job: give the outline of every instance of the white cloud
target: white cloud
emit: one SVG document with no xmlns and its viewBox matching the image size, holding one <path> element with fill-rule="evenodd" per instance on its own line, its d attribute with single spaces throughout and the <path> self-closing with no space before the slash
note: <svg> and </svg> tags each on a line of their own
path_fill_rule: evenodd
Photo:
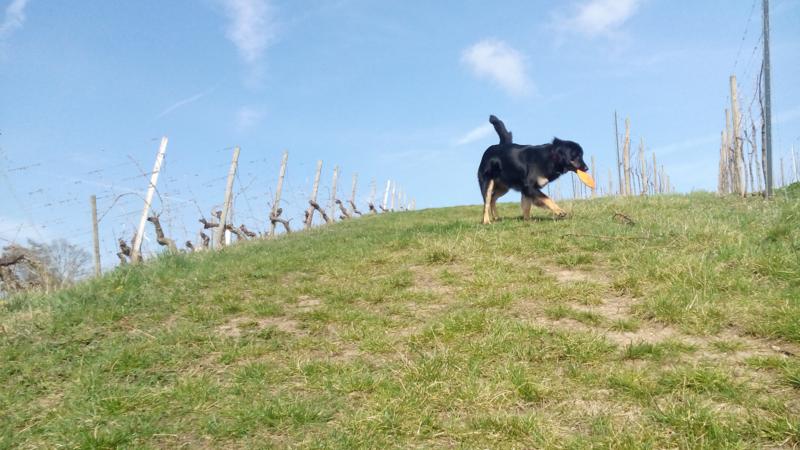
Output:
<svg viewBox="0 0 800 450">
<path fill-rule="evenodd" d="M 643 0 L 587 0 L 576 6 L 571 17 L 557 19 L 557 27 L 565 31 L 574 31 L 589 36 L 609 35 L 615 32 L 634 15 L 641 4 Z"/>
<path fill-rule="evenodd" d="M 25 13 L 25 8 L 29 0 L 12 0 L 10 4 L 6 8 L 2 23 L 0 23 L 0 40 L 7 38 L 9 36 L 15 31 L 22 28 L 26 18 Z"/>
<path fill-rule="evenodd" d="M 464 145 L 475 142 L 488 136 L 492 134 L 493 130 L 493 126 L 489 123 L 486 123 L 475 128 L 471 130 L 455 141 L 455 145 Z"/>
<path fill-rule="evenodd" d="M 533 86 L 526 73 L 523 55 L 502 41 L 494 39 L 485 39 L 462 51 L 461 61 L 469 67 L 476 76 L 483 78 L 488 78 L 512 95 L 523 95 L 529 93 Z"/>
<path fill-rule="evenodd" d="M 248 64 L 257 64 L 274 37 L 275 31 L 272 8 L 267 0 L 221 0 L 227 17 L 229 21 L 226 31 L 227 36 L 234 44 L 243 60 Z"/>
<path fill-rule="evenodd" d="M 240 131 L 244 131 L 256 125 L 263 118 L 264 114 L 261 110 L 248 106 L 244 106 L 239 109 L 236 114 L 236 118 L 235 127 Z"/>
</svg>

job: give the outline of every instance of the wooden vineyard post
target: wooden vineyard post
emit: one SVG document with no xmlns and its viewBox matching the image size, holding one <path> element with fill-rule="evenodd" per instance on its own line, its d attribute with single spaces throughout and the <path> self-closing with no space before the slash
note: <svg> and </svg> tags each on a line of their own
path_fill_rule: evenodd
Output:
<svg viewBox="0 0 800 450">
<path fill-rule="evenodd" d="M 336 201 L 337 187 L 339 172 L 339 167 L 338 165 L 334 167 L 330 197 L 329 210 L 331 220 L 335 221 L 336 209 Z"/>
<path fill-rule="evenodd" d="M 725 137 L 724 131 L 721 132 L 720 153 L 719 167 L 718 182 L 718 195 L 724 195 L 726 192 L 726 181 L 727 173 Z"/>
<path fill-rule="evenodd" d="M 731 137 L 733 148 L 733 153 L 734 163 L 733 167 L 734 173 L 734 180 L 736 193 L 743 197 L 746 195 L 746 188 L 743 169 L 744 160 L 742 154 L 742 142 L 740 137 L 741 133 L 741 117 L 738 104 L 736 76 L 731 74 L 730 79 L 731 101 L 731 109 L 733 128 L 733 133 Z"/>
<path fill-rule="evenodd" d="M 647 170 L 647 166 L 645 158 L 644 147 L 644 143 L 643 138 L 641 138 L 639 150 L 639 157 L 641 168 L 641 195 L 647 195 L 648 187 Z"/>
<path fill-rule="evenodd" d="M 376 187 L 376 183 L 374 179 L 372 179 L 371 184 L 371 190 L 369 204 L 369 209 L 370 213 L 375 214 L 377 214 L 377 209 L 375 206 Z"/>
<path fill-rule="evenodd" d="M 630 123 L 629 118 L 626 118 L 625 123 L 625 136 L 623 146 L 623 162 L 624 182 L 625 184 L 623 192 L 625 196 L 631 195 L 632 191 L 631 185 L 630 148 Z"/>
<path fill-rule="evenodd" d="M 131 255 L 130 256 L 132 262 L 136 263 L 142 261 L 141 252 L 141 245 L 143 240 L 145 227 L 152 200 L 155 190 L 159 174 L 168 143 L 168 139 L 165 135 L 161 140 L 159 148 L 151 175 L 145 199 L 142 213 L 138 227 L 132 243 Z"/>
<path fill-rule="evenodd" d="M 653 191 L 654 195 L 659 193 L 658 186 L 658 167 L 656 158 L 656 154 L 654 151 L 652 155 L 653 157 Z"/>
<path fill-rule="evenodd" d="M 237 145 L 234 149 L 232 160 L 227 178 L 224 202 L 222 212 L 219 219 L 219 226 L 215 228 L 213 244 L 216 249 L 220 249 L 226 245 L 225 234 L 228 217 L 230 213 L 233 191 L 233 185 L 238 164 L 238 160 L 240 149 Z"/>
<path fill-rule="evenodd" d="M 273 238 L 275 234 L 276 222 L 272 217 L 277 217 L 282 193 L 282 187 L 285 175 L 288 158 L 288 151 L 284 151 L 282 156 L 280 169 L 279 172 L 278 183 L 276 189 L 275 199 L 272 206 L 270 214 L 270 231 L 269 236 Z"/>
<path fill-rule="evenodd" d="M 357 172 L 353 174 L 352 186 L 352 190 L 351 194 L 350 203 L 352 210 L 352 214 L 360 214 L 356 206 L 356 193 L 358 176 Z"/>
<path fill-rule="evenodd" d="M 323 162 L 322 160 L 318 160 L 317 167 L 314 179 L 310 201 L 316 203 L 319 184 Z M 305 229 L 311 228 L 313 220 L 313 216 L 315 209 L 313 206 L 309 206 L 306 212 L 305 223 Z"/>
<path fill-rule="evenodd" d="M 387 180 L 387 182 L 385 190 L 382 204 L 381 208 L 384 212 L 387 211 L 388 201 L 388 197 L 391 185 L 391 180 Z"/>
<path fill-rule="evenodd" d="M 96 196 L 92 195 L 90 198 L 92 222 L 93 245 L 94 267 L 95 276 L 101 276 L 101 267 L 99 243 L 99 230 L 97 216 Z"/>
</svg>

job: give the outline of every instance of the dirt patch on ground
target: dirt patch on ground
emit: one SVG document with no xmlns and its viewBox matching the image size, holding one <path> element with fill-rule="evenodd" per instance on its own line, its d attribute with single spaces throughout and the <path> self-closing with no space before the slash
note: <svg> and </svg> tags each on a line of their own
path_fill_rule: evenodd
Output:
<svg viewBox="0 0 800 450">
<path fill-rule="evenodd" d="M 566 268 L 551 266 L 544 266 L 542 268 L 546 274 L 553 276 L 560 283 L 588 282 L 601 283 L 608 283 L 609 279 L 601 273 L 597 272 L 580 271 Z"/>
<path fill-rule="evenodd" d="M 296 311 L 301 312 L 309 312 L 313 310 L 318 308 L 322 303 L 322 301 L 318 299 L 303 295 L 303 296 L 298 297 L 297 302 L 295 306 Z"/>
<path fill-rule="evenodd" d="M 410 289 L 411 291 L 420 292 L 430 292 L 439 295 L 451 295 L 454 291 L 453 287 L 449 286 L 442 282 L 438 274 L 439 268 L 428 266 L 412 266 L 408 268 L 413 276 L 413 285 Z"/>
<path fill-rule="evenodd" d="M 268 328 L 274 328 L 280 331 L 292 334 L 304 334 L 304 332 L 299 326 L 299 322 L 292 319 L 281 317 L 260 318 L 244 317 L 234 317 L 224 324 L 216 328 L 217 333 L 223 336 L 237 338 L 249 332 L 258 331 Z"/>
<path fill-rule="evenodd" d="M 573 309 L 594 314 L 602 318 L 603 322 L 592 326 L 570 318 L 554 320 L 543 317 L 542 307 L 537 307 L 519 310 L 536 323 L 559 329 L 592 332 L 601 331 L 608 340 L 620 346 L 642 342 L 654 344 L 668 340 L 689 344 L 698 348 L 693 357 L 697 359 L 723 359 L 733 362 L 741 362 L 751 357 L 779 355 L 785 357 L 800 355 L 800 348 L 786 342 L 775 342 L 752 337 L 730 330 L 724 330 L 712 336 L 703 336 L 689 335 L 669 326 L 646 320 L 636 320 L 636 329 L 629 331 L 619 331 L 612 329 L 616 321 L 626 321 L 635 319 L 630 309 L 638 302 L 635 298 L 619 296 L 602 299 L 600 304 L 587 306 L 574 304 L 568 305 Z M 544 272 L 554 277 L 560 283 L 589 282 L 606 284 L 611 281 L 600 272 L 584 272 L 567 268 L 545 267 Z M 714 344 L 719 342 L 728 343 L 735 343 L 734 348 L 726 351 Z"/>
</svg>

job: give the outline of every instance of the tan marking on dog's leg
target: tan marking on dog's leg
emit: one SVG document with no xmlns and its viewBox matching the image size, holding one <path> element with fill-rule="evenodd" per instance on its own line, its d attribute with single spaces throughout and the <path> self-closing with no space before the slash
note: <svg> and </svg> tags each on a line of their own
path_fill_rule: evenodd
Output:
<svg viewBox="0 0 800 450">
<path fill-rule="evenodd" d="M 487 224 L 491 223 L 490 210 L 493 197 L 494 181 L 492 178 L 489 182 L 485 196 L 484 203 L 483 224 Z"/>
<path fill-rule="evenodd" d="M 561 217 L 566 216 L 566 212 L 556 204 L 553 200 L 546 196 L 534 199 L 534 205 L 548 209 L 558 216 Z"/>
<path fill-rule="evenodd" d="M 492 219 L 493 220 L 498 220 L 499 218 L 497 211 L 496 203 L 499 197 L 500 196 L 493 195 L 490 204 L 490 211 Z"/>
<path fill-rule="evenodd" d="M 521 199 L 521 204 L 522 214 L 523 220 L 530 220 L 530 213 L 532 205 L 532 199 L 526 195 L 522 194 Z"/>
</svg>

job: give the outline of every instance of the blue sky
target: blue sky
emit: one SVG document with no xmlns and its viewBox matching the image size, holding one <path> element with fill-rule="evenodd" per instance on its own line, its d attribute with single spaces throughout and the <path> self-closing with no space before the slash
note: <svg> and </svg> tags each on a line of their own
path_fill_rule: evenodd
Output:
<svg viewBox="0 0 800 450">
<path fill-rule="evenodd" d="M 225 0 L 107 2 L 95 1 L 0 0 L 0 201 L 1 242 L 65 237 L 88 248 L 90 237 L 88 196 L 98 194 L 104 258 L 109 263 L 117 236 L 129 237 L 142 205 L 135 193 L 111 202 L 125 192 L 143 193 L 160 135 L 170 139 L 157 205 L 168 233 L 181 241 L 195 238 L 198 215 L 221 203 L 232 146 L 242 146 L 234 218 L 253 228 L 264 229 L 282 150 L 290 151 L 284 206 L 299 224 L 317 158 L 325 161 L 321 196 L 328 196 L 332 167 L 342 167 L 341 184 L 349 192 L 352 173 L 359 173 L 359 199 L 365 201 L 373 178 L 380 193 L 387 179 L 397 180 L 419 207 L 480 203 L 474 172 L 484 148 L 497 141 L 486 121 L 490 113 L 503 118 L 519 143 L 541 143 L 556 137 L 578 141 L 598 162 L 598 181 L 605 186 L 608 169 L 614 168 L 613 111 L 632 120 L 632 140 L 656 151 L 678 191 L 715 190 L 719 140 L 724 108 L 729 106 L 728 75 L 737 73 L 744 110 L 750 104 L 760 63 L 760 0 L 715 1 L 619 0 L 513 1 L 490 5 L 484 1 L 421 2 Z M 774 140 L 776 153 L 788 158 L 790 145 L 800 146 L 800 0 L 772 0 L 772 35 Z"/>
</svg>

